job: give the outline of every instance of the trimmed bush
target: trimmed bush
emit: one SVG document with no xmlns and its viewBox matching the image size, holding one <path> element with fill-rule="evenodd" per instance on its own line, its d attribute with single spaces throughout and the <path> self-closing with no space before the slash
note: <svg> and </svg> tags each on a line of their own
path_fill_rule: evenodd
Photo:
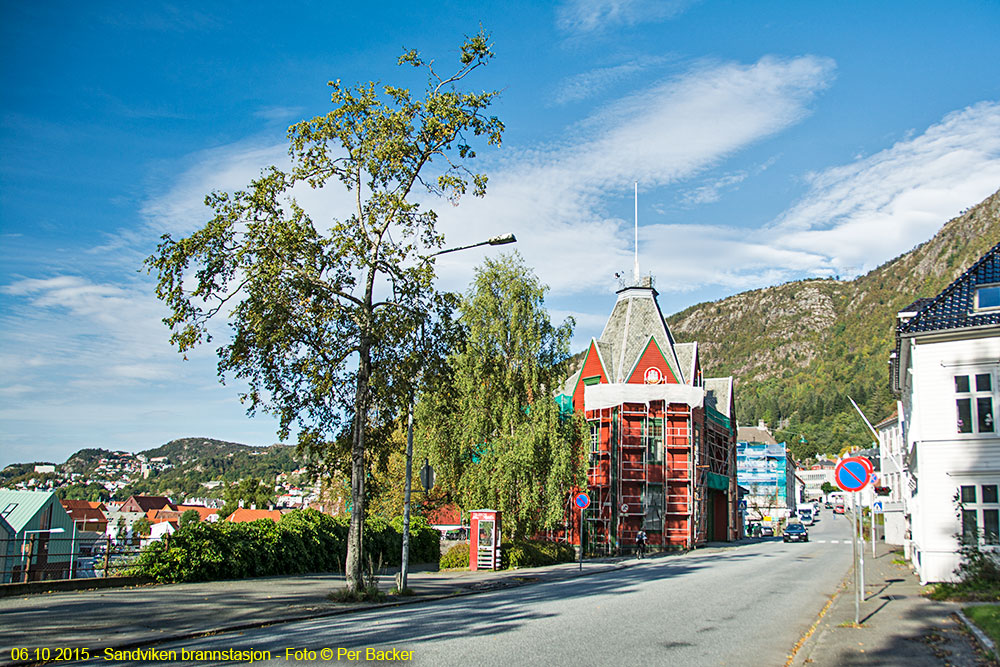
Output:
<svg viewBox="0 0 1000 667">
<path fill-rule="evenodd" d="M 334 518 L 311 509 L 286 513 L 278 522 L 267 519 L 244 523 L 219 522 L 215 523 L 199 522 L 183 526 L 166 540 L 156 542 L 143 549 L 128 574 L 150 577 L 159 582 L 202 581 L 321 572 L 343 572 L 346 555 L 348 519 Z M 373 516 L 366 521 L 364 542 L 365 554 L 374 565 L 399 566 L 401 559 L 401 524 Z M 439 533 L 421 519 L 410 521 L 410 562 L 436 562 L 439 552 Z"/>
<path fill-rule="evenodd" d="M 447 569 L 468 568 L 470 563 L 469 558 L 469 554 L 470 546 L 468 542 L 457 544 L 451 547 L 445 554 L 440 557 L 440 568 Z"/>
<path fill-rule="evenodd" d="M 503 544 L 501 550 L 501 567 L 505 569 L 546 566 L 575 560 L 575 548 L 571 545 L 538 540 L 518 540 L 512 543 Z"/>
</svg>

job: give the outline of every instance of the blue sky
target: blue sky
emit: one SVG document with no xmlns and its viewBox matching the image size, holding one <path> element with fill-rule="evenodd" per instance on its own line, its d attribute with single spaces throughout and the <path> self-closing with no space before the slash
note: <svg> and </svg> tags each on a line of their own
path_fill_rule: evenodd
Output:
<svg viewBox="0 0 1000 667">
<path fill-rule="evenodd" d="M 204 348 L 183 359 L 169 346 L 150 278 L 139 267 L 162 233 L 188 234 L 208 219 L 202 200 L 212 189 L 238 190 L 268 164 L 286 164 L 286 126 L 329 110 L 328 80 L 388 82 L 419 87 L 421 79 L 394 64 L 403 48 L 416 48 L 443 64 L 455 57 L 458 44 L 482 24 L 492 34 L 497 58 L 473 80 L 476 87 L 503 90 L 494 110 L 508 125 L 501 149 L 480 151 L 479 166 L 492 177 L 486 200 L 434 204 L 450 247 L 512 230 L 519 238 L 517 248 L 551 289 L 547 302 L 555 319 L 577 318 L 576 346 L 599 334 L 614 302 L 615 272 L 632 270 L 632 182 L 639 181 L 640 269 L 654 274 L 664 312 L 763 286 L 813 276 L 853 277 L 929 239 L 946 220 L 1000 188 L 1000 2 L 665 2 L 590 0 L 556 3 L 381 2 L 368 8 L 346 3 L 17 3 L 1 0 L 0 13 L 0 462 L 64 459 L 82 446 L 142 450 L 178 437 L 200 435 L 259 445 L 275 442 L 275 423 L 266 416 L 247 418 L 233 387 L 217 383 L 213 349 Z M 483 254 L 473 251 L 440 258 L 440 287 L 464 290 Z M 340 215 L 339 193 L 306 199 L 319 217 Z"/>
</svg>

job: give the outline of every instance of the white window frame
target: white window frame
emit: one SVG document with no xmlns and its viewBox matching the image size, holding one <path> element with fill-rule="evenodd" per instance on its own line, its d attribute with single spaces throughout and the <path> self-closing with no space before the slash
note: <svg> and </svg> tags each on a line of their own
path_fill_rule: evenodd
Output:
<svg viewBox="0 0 1000 667">
<path fill-rule="evenodd" d="M 952 389 L 955 407 L 955 435 L 960 438 L 970 438 L 997 437 L 1000 432 L 997 422 L 997 410 L 1000 405 L 1000 388 L 998 388 L 998 374 L 995 366 L 974 367 L 954 368 L 952 374 Z M 991 414 L 993 431 L 979 431 L 979 410 L 977 398 L 991 398 Z M 960 400 L 970 400 L 970 416 L 972 428 L 970 432 L 961 432 L 958 427 L 958 405 Z M 976 390 L 976 375 L 988 375 L 990 379 L 990 390 Z M 966 377 L 969 382 L 969 392 L 958 392 L 956 379 L 960 377 Z"/>
<path fill-rule="evenodd" d="M 991 312 L 1000 310 L 1000 305 L 995 306 L 983 307 L 979 306 L 979 300 L 980 290 L 987 289 L 996 289 L 1000 290 L 1000 283 L 992 283 L 994 284 L 977 285 L 974 290 L 974 302 L 973 307 L 975 312 Z"/>
<path fill-rule="evenodd" d="M 1000 479 L 971 479 L 960 484 L 956 490 L 957 495 L 961 499 L 961 488 L 972 486 L 975 490 L 975 502 L 965 502 L 961 503 L 963 511 L 974 511 L 976 515 L 977 531 L 977 544 L 982 548 L 991 550 L 1000 551 L 1000 525 L 998 525 L 997 543 L 986 544 L 985 527 L 985 511 L 997 511 L 1000 517 Z M 983 488 L 987 486 L 995 486 L 998 494 L 997 500 L 990 502 L 983 502 Z M 960 514 L 959 519 L 959 535 L 963 537 L 965 530 L 964 519 Z"/>
</svg>

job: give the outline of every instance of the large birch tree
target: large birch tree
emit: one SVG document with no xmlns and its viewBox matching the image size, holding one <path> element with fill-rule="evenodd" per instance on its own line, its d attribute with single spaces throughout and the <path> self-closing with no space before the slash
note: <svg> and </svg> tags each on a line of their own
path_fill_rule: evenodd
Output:
<svg viewBox="0 0 1000 667">
<path fill-rule="evenodd" d="M 159 277 L 156 294 L 171 310 L 164 322 L 172 329 L 171 341 L 183 352 L 211 340 L 210 321 L 224 318 L 232 335 L 218 349 L 220 379 L 239 378 L 249 386 L 241 396 L 251 414 L 260 409 L 276 415 L 283 440 L 296 426 L 300 450 L 323 462 L 349 461 L 352 507 L 346 565 L 347 588 L 356 592 L 362 585 L 362 533 L 366 508 L 365 485 L 373 448 L 381 444 L 412 391 L 421 353 L 413 346 L 432 337 L 415 334 L 447 300 L 435 294 L 433 261 L 423 259 L 444 243 L 435 228 L 436 214 L 414 200 L 420 189 L 455 201 L 470 190 L 475 197 L 485 194 L 486 177 L 467 167 L 475 156 L 473 140 L 499 146 L 503 123 L 486 112 L 498 93 L 460 91 L 470 74 L 493 58 L 489 36 L 481 32 L 462 43 L 455 71 L 444 76 L 415 50 L 404 53 L 397 63 L 424 70 L 428 84 L 417 96 L 406 88 L 371 82 L 350 87 L 331 81 L 333 110 L 289 128 L 291 169 L 267 168 L 241 192 L 213 192 L 205 199 L 215 216 L 192 235 L 175 240 L 167 234 L 145 264 Z M 291 190 L 302 183 L 314 188 L 341 187 L 350 192 L 353 205 L 332 220 L 315 220 L 295 198 Z"/>
</svg>

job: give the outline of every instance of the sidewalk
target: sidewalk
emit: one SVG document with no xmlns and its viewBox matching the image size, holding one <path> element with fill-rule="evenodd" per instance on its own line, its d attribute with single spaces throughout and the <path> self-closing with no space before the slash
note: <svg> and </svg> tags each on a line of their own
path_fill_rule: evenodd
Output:
<svg viewBox="0 0 1000 667">
<path fill-rule="evenodd" d="M 860 607 L 861 627 L 853 627 L 855 619 L 855 601 L 853 575 L 849 574 L 840 591 L 835 595 L 810 635 L 805 638 L 789 664 L 794 666 L 827 667 L 848 667 L 858 665 L 877 665 L 917 667 L 951 665 L 995 665 L 993 661 L 981 655 L 974 640 L 964 629 L 964 625 L 954 614 L 961 604 L 935 601 L 920 596 L 921 587 L 917 578 L 907 565 L 892 562 L 903 558 L 891 550 L 895 548 L 878 542 L 876 558 L 872 558 L 871 544 L 866 542 L 864 595 Z"/>
<path fill-rule="evenodd" d="M 0 665 L 11 665 L 11 647 L 61 647 L 98 649 L 143 646 L 212 633 L 384 607 L 380 604 L 340 604 L 326 598 L 330 592 L 344 587 L 343 575 L 322 574 L 186 584 L 151 585 L 134 588 L 60 592 L 0 598 Z M 582 572 L 578 563 L 494 572 L 410 572 L 407 583 L 416 595 L 390 599 L 395 606 L 525 584 L 571 578 L 624 568 L 636 561 L 623 557 L 584 561 Z M 395 586 L 393 574 L 379 577 L 380 588 L 387 591 Z"/>
</svg>

